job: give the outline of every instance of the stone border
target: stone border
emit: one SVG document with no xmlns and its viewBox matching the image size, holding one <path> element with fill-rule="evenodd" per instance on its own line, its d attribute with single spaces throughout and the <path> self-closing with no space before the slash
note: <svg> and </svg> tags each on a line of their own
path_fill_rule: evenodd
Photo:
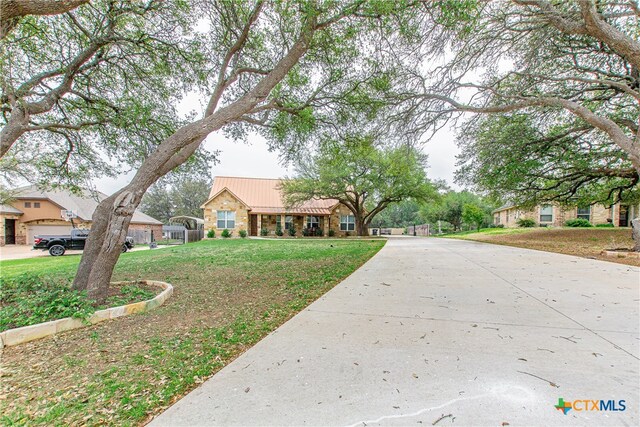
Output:
<svg viewBox="0 0 640 427">
<path fill-rule="evenodd" d="M 173 286 L 168 283 L 151 280 L 143 280 L 135 282 L 148 285 L 157 286 L 163 289 L 163 291 L 150 300 L 143 301 L 96 311 L 87 320 L 70 317 L 33 325 L 10 329 L 0 333 L 0 349 L 6 347 L 13 346 L 49 336 L 66 331 L 85 327 L 108 320 L 132 314 L 145 312 L 156 308 L 164 303 L 173 293 Z M 133 283 L 131 282 L 115 282 L 114 284 Z"/>
<path fill-rule="evenodd" d="M 628 251 L 602 250 L 601 254 L 607 257 L 614 258 L 633 258 L 640 259 L 640 252 Z"/>
</svg>

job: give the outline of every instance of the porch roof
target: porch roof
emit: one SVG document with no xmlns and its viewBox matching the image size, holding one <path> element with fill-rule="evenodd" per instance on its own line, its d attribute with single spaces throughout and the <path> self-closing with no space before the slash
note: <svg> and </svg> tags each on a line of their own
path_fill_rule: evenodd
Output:
<svg viewBox="0 0 640 427">
<path fill-rule="evenodd" d="M 301 214 L 308 215 L 327 216 L 331 214 L 331 209 L 327 208 L 307 207 L 302 206 L 297 208 L 290 208 L 286 209 L 273 207 L 253 207 L 250 212 L 253 214 L 278 215 L 299 215 Z"/>
<path fill-rule="evenodd" d="M 16 208 L 10 205 L 2 204 L 0 204 L 0 213 L 2 214 L 6 214 L 21 215 L 24 213 L 23 212 Z"/>
</svg>

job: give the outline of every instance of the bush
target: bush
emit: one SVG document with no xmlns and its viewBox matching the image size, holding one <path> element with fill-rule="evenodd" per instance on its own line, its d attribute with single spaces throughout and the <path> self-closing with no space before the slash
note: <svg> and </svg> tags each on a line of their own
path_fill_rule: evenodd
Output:
<svg viewBox="0 0 640 427">
<path fill-rule="evenodd" d="M 334 237 L 335 235 L 335 230 L 331 229 L 329 229 L 328 234 L 329 237 Z"/>
<path fill-rule="evenodd" d="M 288 234 L 293 237 L 296 235 L 296 230 L 294 225 L 292 224 L 290 228 L 288 230 Z"/>
<path fill-rule="evenodd" d="M 523 228 L 530 228 L 535 226 L 535 220 L 534 220 L 530 218 L 519 218 L 516 222 L 517 226 Z"/>
<path fill-rule="evenodd" d="M 243 229 L 239 230 L 239 236 L 242 238 L 246 238 L 247 236 L 247 231 Z"/>
<path fill-rule="evenodd" d="M 275 234 L 278 236 L 283 236 L 283 232 L 281 227 L 279 226 L 277 227 L 276 228 Z"/>
<path fill-rule="evenodd" d="M 309 236 L 310 232 L 309 231 L 306 227 L 302 229 L 302 235 L 306 237 Z"/>
<path fill-rule="evenodd" d="M 324 232 L 322 228 L 317 228 L 315 231 L 315 235 L 318 236 L 322 237 L 324 234 Z"/>
<path fill-rule="evenodd" d="M 215 230 L 211 229 L 209 231 L 208 229 L 207 236 L 209 238 L 215 238 Z"/>
<path fill-rule="evenodd" d="M 600 228 L 611 228 L 615 227 L 614 224 L 610 223 L 603 223 L 599 224 L 596 224 L 595 227 Z"/>
<path fill-rule="evenodd" d="M 224 238 L 230 238 L 232 235 L 232 231 L 227 230 L 229 229 L 225 229 L 221 232 L 221 236 Z"/>
<path fill-rule="evenodd" d="M 570 227 L 592 227 L 592 225 L 588 220 L 581 218 L 576 218 L 574 219 L 570 219 L 565 222 L 565 226 Z"/>
<path fill-rule="evenodd" d="M 260 235 L 263 236 L 267 236 L 268 234 L 268 229 L 266 228 L 261 228 Z"/>
<path fill-rule="evenodd" d="M 504 224 L 498 224 L 494 227 L 497 228 L 505 228 Z"/>
</svg>

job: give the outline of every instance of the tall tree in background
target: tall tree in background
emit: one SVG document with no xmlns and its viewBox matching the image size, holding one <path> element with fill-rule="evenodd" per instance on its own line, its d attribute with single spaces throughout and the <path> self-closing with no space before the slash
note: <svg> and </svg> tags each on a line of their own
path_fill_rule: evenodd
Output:
<svg viewBox="0 0 640 427">
<path fill-rule="evenodd" d="M 143 212 L 165 223 L 167 223 L 171 217 L 178 216 L 189 216 L 197 218 L 203 218 L 202 204 L 208 197 L 211 186 L 211 180 L 206 178 L 180 177 L 172 182 L 168 183 L 160 181 L 150 188 L 145 194 L 140 205 Z"/>
<path fill-rule="evenodd" d="M 470 215 L 466 220 L 463 214 L 466 206 L 474 206 L 473 211 L 479 210 L 486 213 L 491 211 L 492 205 L 476 195 L 468 191 L 462 191 L 458 192 L 450 190 L 445 193 L 434 203 L 424 205 L 420 211 L 421 217 L 427 222 L 435 224 L 439 221 L 443 221 L 452 225 L 454 231 L 461 231 L 463 223 L 468 223 L 467 219 L 472 219 L 471 223 L 475 223 Z"/>
<path fill-rule="evenodd" d="M 310 199 L 336 199 L 350 209 L 355 218 L 357 235 L 366 236 L 372 220 L 391 204 L 410 199 L 425 201 L 435 196 L 435 190 L 427 180 L 425 170 L 426 156 L 414 147 L 402 145 L 388 148 L 377 146 L 372 138 L 357 135 L 342 141 L 327 140 L 321 145 L 318 154 L 298 163 L 296 178 L 283 181 L 282 188 L 286 204 L 292 206 Z"/>
</svg>

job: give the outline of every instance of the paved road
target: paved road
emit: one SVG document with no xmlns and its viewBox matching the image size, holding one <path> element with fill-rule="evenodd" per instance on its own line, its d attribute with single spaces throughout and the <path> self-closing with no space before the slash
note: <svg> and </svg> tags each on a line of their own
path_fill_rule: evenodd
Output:
<svg viewBox="0 0 640 427">
<path fill-rule="evenodd" d="M 151 426 L 202 425 L 431 425 L 444 416 L 436 425 L 638 425 L 640 408 L 639 371 L 640 344 L 639 331 L 640 272 L 638 268 L 568 256 L 480 243 L 439 239 L 391 239 L 381 252 L 350 277 L 155 419 Z M 570 411 L 565 415 L 554 407 L 560 397 L 566 402 L 577 400 L 625 400 L 626 411 Z"/>
<path fill-rule="evenodd" d="M 38 250 L 33 250 L 31 245 L 8 245 L 0 247 L 0 261 L 5 260 L 26 259 L 40 257 L 46 257 L 50 256 L 48 251 Z M 139 244 L 129 251 L 137 251 L 148 250 L 150 249 L 148 244 Z M 64 256 L 81 255 L 83 251 L 79 250 L 67 250 Z M 163 245 L 155 249 L 165 248 L 170 246 Z"/>
</svg>

